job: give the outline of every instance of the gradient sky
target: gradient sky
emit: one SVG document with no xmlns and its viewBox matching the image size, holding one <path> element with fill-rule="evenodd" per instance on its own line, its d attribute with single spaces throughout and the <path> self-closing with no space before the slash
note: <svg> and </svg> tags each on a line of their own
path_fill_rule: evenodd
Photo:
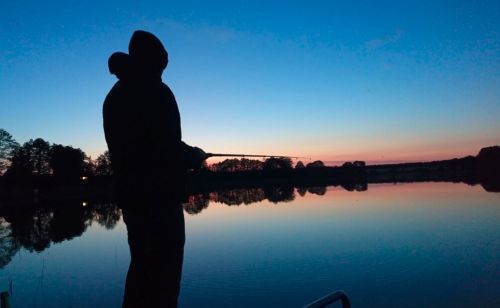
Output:
<svg viewBox="0 0 500 308">
<path fill-rule="evenodd" d="M 67 1 L 3 1 L 0 6 L 0 127 L 9 131 L 20 144 L 31 138 L 42 137 L 48 141 L 81 148 L 94 158 L 106 149 L 102 126 L 101 103 L 116 79 L 107 71 L 107 59 L 113 51 L 126 51 L 131 34 L 136 29 L 151 31 L 163 41 L 169 52 L 170 64 L 162 77 L 176 95 L 182 119 L 183 140 L 211 152 L 238 152 L 306 156 L 331 162 L 360 159 L 370 161 L 405 161 L 428 160 L 476 154 L 481 147 L 500 143 L 500 1 L 399 1 L 352 4 L 348 1 L 157 1 Z"/>
</svg>

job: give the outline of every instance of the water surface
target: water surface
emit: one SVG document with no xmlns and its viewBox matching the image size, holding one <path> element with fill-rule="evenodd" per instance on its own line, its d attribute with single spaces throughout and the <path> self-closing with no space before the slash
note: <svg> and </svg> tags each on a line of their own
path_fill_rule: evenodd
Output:
<svg viewBox="0 0 500 308">
<path fill-rule="evenodd" d="M 191 214 L 186 214 L 186 245 L 179 303 L 181 307 L 213 306 L 244 307 L 267 306 L 280 307 L 299 307 L 339 288 L 348 294 L 354 307 L 500 307 L 500 193 L 487 193 L 479 186 L 449 183 L 371 184 L 367 191 L 349 191 L 335 187 L 311 189 L 302 196 L 305 190 L 286 191 L 285 202 L 272 202 L 264 198 L 270 194 L 259 190 L 211 194 L 212 201 L 194 199 L 186 208 Z M 3 266 L 0 271 L 0 290 L 7 290 L 12 281 L 12 303 L 14 307 L 120 307 L 126 274 L 130 260 L 126 228 L 121 218 L 102 210 L 89 213 L 79 204 L 83 211 L 71 220 L 81 222 L 80 231 L 72 231 L 70 226 L 64 226 L 66 233 L 56 230 L 53 221 L 60 216 L 61 209 L 22 222 L 29 230 L 20 231 L 22 223 L 2 219 L 0 244 Z M 37 240 L 44 240 L 44 245 L 36 246 Z"/>
</svg>

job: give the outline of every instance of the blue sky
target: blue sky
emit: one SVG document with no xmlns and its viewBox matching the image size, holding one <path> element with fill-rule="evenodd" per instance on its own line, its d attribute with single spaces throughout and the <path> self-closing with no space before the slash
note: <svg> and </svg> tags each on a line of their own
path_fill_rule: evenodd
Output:
<svg viewBox="0 0 500 308">
<path fill-rule="evenodd" d="M 126 51 L 131 34 L 136 28 L 154 32 L 164 43 L 169 52 L 170 63 L 163 77 L 176 96 L 181 113 L 184 140 L 212 152 L 251 152 L 305 156 L 331 161 L 362 159 L 370 161 L 437 159 L 477 153 L 480 147 L 500 143 L 500 3 L 496 1 L 417 1 L 372 2 L 354 4 L 344 1 L 237 1 L 217 2 L 163 1 L 138 3 L 127 1 L 50 1 L 46 2 L 2 2 L 0 10 L 0 127 L 10 132 L 20 143 L 39 136 L 52 142 L 79 147 L 94 157 L 106 149 L 102 128 L 101 103 L 116 79 L 107 72 L 107 59 L 113 51 Z"/>
</svg>

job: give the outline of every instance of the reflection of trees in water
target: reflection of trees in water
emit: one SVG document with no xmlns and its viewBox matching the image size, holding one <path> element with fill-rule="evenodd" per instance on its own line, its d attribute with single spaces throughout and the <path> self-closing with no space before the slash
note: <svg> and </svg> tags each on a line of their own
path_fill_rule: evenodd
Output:
<svg viewBox="0 0 500 308">
<path fill-rule="evenodd" d="M 51 243 L 57 243 L 77 237 L 82 235 L 91 224 L 95 221 L 106 228 L 110 229 L 114 228 L 121 216 L 121 211 L 116 205 L 111 203 L 97 204 L 93 205 L 89 204 L 83 207 L 81 203 L 76 201 L 52 206 L 46 205 L 39 207 L 30 207 L 5 211 L 0 218 L 0 268 L 9 263 L 13 255 L 22 247 L 31 252 L 33 251 L 40 252 L 49 247 Z"/>
<path fill-rule="evenodd" d="M 190 196 L 187 203 L 184 204 L 184 210 L 190 214 L 197 214 L 209 206 L 209 202 L 215 202 L 233 206 L 246 205 L 260 202 L 266 199 L 273 203 L 284 202 L 288 202 L 295 199 L 294 186 L 286 186 L 284 187 L 250 188 L 248 189 L 236 189 L 212 192 L 208 194 L 202 194 Z"/>
<path fill-rule="evenodd" d="M 65 207 L 63 208 L 59 207 L 54 210 L 54 214 L 52 219 L 50 222 L 51 240 L 56 243 L 61 242 L 65 240 L 69 240 L 73 238 L 81 235 L 86 229 L 88 225 L 86 223 L 85 214 L 86 210 L 80 206 L 71 206 L 69 207 Z"/>
<path fill-rule="evenodd" d="M 345 190 L 350 191 L 366 191 L 367 189 L 367 183 L 346 183 L 341 185 Z"/>
<path fill-rule="evenodd" d="M 49 246 L 51 241 L 51 221 L 53 218 L 53 212 L 47 209 L 38 209 L 30 213 L 26 211 L 18 215 L 7 218 L 11 224 L 12 233 L 21 246 L 31 252 L 34 251 L 40 252 Z"/>
<path fill-rule="evenodd" d="M 3 210 L 0 214 L 0 266 L 6 265 L 17 251 L 22 247 L 30 251 L 40 252 L 47 248 L 53 243 L 57 243 L 81 236 L 92 223 L 96 222 L 107 229 L 111 229 L 115 227 L 121 216 L 121 210 L 113 203 L 88 204 L 77 201 L 67 201 L 62 204 L 47 204 L 23 208 L 13 207 L 9 210 Z M 288 202 L 295 199 L 295 188 L 291 186 L 272 187 L 228 190 L 190 196 L 188 201 L 184 206 L 185 211 L 190 214 L 196 214 L 208 207 L 210 201 L 217 202 L 232 206 L 246 205 L 262 201 L 266 199 L 273 203 Z M 320 195 L 326 194 L 326 187 L 301 187 L 296 190 L 302 197 L 307 192 Z"/>
<path fill-rule="evenodd" d="M 304 186 L 300 187 L 297 187 L 297 193 L 302 197 L 303 197 L 308 193 L 323 196 L 321 195 L 325 195 L 327 191 L 327 187 L 325 186 L 313 186 L 309 187 Z"/>
<path fill-rule="evenodd" d="M 247 205 L 253 203 L 259 202 L 265 199 L 265 194 L 263 188 L 253 188 L 251 189 L 236 189 L 232 190 L 220 191 L 210 194 L 211 197 L 211 201 L 216 202 L 222 203 L 230 206 L 243 204 Z"/>
<path fill-rule="evenodd" d="M 301 197 L 305 196 L 305 195 L 307 192 L 307 188 L 305 187 L 299 187 L 297 188 L 297 192 Z"/>
<path fill-rule="evenodd" d="M 20 248 L 20 244 L 12 235 L 12 230 L 10 225 L 4 218 L 0 217 L 0 269 L 7 265 Z"/>
<path fill-rule="evenodd" d="M 307 190 L 309 193 L 319 195 L 325 195 L 327 190 L 328 189 L 324 186 L 316 186 L 314 187 L 309 187 Z"/>
<path fill-rule="evenodd" d="M 245 205 L 262 201 L 266 198 L 263 188 L 254 188 L 252 189 L 235 189 L 231 190 L 219 191 L 203 194 L 193 195 L 188 198 L 188 202 L 184 204 L 184 209 L 187 213 L 192 214 L 197 214 L 209 206 L 209 202 L 216 202 L 225 204 L 230 206 L 237 205 L 245 204 Z"/>
<path fill-rule="evenodd" d="M 95 221 L 109 230 L 113 229 L 115 227 L 121 216 L 121 211 L 116 204 L 112 203 L 105 203 L 101 204 L 97 204 L 92 207 L 90 221 Z"/>
<path fill-rule="evenodd" d="M 197 195 L 193 195 L 188 198 L 188 202 L 183 205 L 185 211 L 190 214 L 192 215 L 200 213 L 203 209 L 207 208 L 209 203 L 209 198 L 208 194 L 201 194 Z"/>
<path fill-rule="evenodd" d="M 271 202 L 273 203 L 286 202 L 293 201 L 295 198 L 294 187 L 292 186 L 286 186 L 284 187 L 270 187 L 264 188 L 265 197 Z"/>
</svg>

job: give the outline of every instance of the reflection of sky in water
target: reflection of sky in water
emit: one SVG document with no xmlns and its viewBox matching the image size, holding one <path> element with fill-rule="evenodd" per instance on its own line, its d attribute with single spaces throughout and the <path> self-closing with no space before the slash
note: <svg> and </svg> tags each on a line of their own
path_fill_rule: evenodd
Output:
<svg viewBox="0 0 500 308">
<path fill-rule="evenodd" d="M 110 307 L 118 307 L 123 293 L 123 288 L 130 258 L 126 238 L 126 228 L 121 219 L 116 227 L 110 231 L 94 222 L 82 236 L 58 244 L 54 244 L 40 253 L 30 253 L 22 249 L 4 269 L 0 270 L 0 288 L 7 291 L 9 278 L 13 280 L 13 293 L 11 300 L 13 307 Z"/>
<path fill-rule="evenodd" d="M 300 306 L 335 289 L 343 289 L 350 295 L 354 306 L 410 306 L 413 302 L 415 307 L 432 305 L 441 306 L 453 300 L 454 305 L 486 303 L 500 299 L 495 290 L 500 286 L 499 274 L 500 232 L 500 194 L 486 194 L 479 186 L 469 187 L 462 184 L 408 184 L 404 185 L 371 185 L 367 192 L 349 192 L 339 189 L 330 189 L 325 196 L 307 195 L 303 198 L 297 196 L 293 203 L 272 204 L 267 202 L 236 207 L 213 204 L 200 215 L 187 217 L 187 235 L 186 258 L 181 301 L 193 306 L 211 302 L 217 305 L 241 302 L 249 306 L 262 304 L 269 305 Z M 415 298 L 418 289 L 419 298 Z"/>
<path fill-rule="evenodd" d="M 366 192 L 350 192 L 332 187 L 323 197 L 307 193 L 305 197 L 296 196 L 293 202 L 274 204 L 266 201 L 247 205 L 231 206 L 214 203 L 197 215 L 186 215 L 186 244 L 180 306 L 301 306 L 333 290 L 344 289 L 355 307 L 499 306 L 500 297 L 497 293 L 500 285 L 500 193 L 485 193 L 480 186 L 471 187 L 461 184 L 425 184 L 371 185 Z M 9 277 L 14 280 L 13 306 L 120 306 L 124 282 L 129 260 L 125 225 L 121 222 L 111 232 L 94 223 L 81 237 L 54 245 L 40 253 L 29 253 L 22 249 L 0 273 L 0 287 L 7 290 Z"/>
</svg>

